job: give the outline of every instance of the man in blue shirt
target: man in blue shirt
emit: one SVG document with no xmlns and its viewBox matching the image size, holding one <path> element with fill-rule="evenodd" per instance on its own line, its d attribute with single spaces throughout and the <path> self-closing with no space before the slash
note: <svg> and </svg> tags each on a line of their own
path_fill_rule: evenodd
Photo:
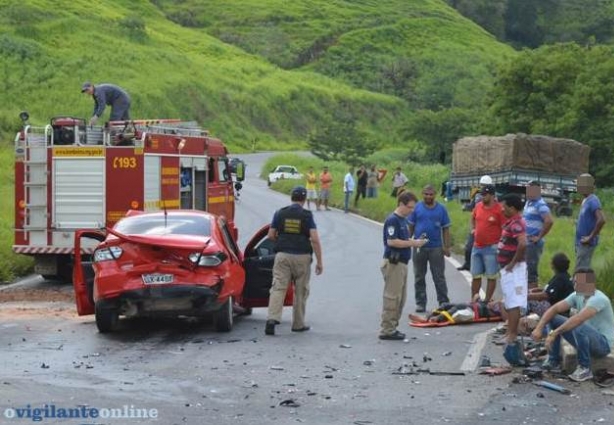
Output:
<svg viewBox="0 0 614 425">
<path fill-rule="evenodd" d="M 387 340 L 401 340 L 405 339 L 405 334 L 396 330 L 406 301 L 408 267 L 408 263 L 411 258 L 411 248 L 423 246 L 428 241 L 411 239 L 407 222 L 407 218 L 414 210 L 417 200 L 416 196 L 412 192 L 405 191 L 398 196 L 396 209 L 389 215 L 384 223 L 383 230 L 384 259 L 380 268 L 384 279 L 383 308 L 381 319 L 381 330 L 378 339 Z"/>
<path fill-rule="evenodd" d="M 435 200 L 436 194 L 433 185 L 427 185 L 422 190 L 423 201 L 419 202 L 408 219 L 410 235 L 419 236 L 428 240 L 424 247 L 413 249 L 413 259 L 416 312 L 425 312 L 427 303 L 426 280 L 426 272 L 429 264 L 437 295 L 438 305 L 449 303 L 447 283 L 445 277 L 445 261 L 444 256 L 450 257 L 450 234 L 449 230 L 451 223 L 446 208 Z"/>
<path fill-rule="evenodd" d="M 605 219 L 599 198 L 594 193 L 594 178 L 589 174 L 582 174 L 577 178 L 578 192 L 584 196 L 581 206 L 577 221 L 575 239 L 576 263 L 576 268 L 585 268 L 590 267 L 593 254 L 596 247 L 599 241 L 599 234 L 602 228 L 605 223 Z"/>
<path fill-rule="evenodd" d="M 526 191 L 526 197 L 527 201 L 524 206 L 523 217 L 526 223 L 526 236 L 527 242 L 525 254 L 525 260 L 527 265 L 528 279 L 528 289 L 538 288 L 538 272 L 539 262 L 543 252 L 544 240 L 544 236 L 552 229 L 553 221 L 550 209 L 541 196 L 541 187 L 539 182 L 535 181 L 530 181 L 527 186 Z"/>
<path fill-rule="evenodd" d="M 594 271 L 589 268 L 581 268 L 576 270 L 574 278 L 574 292 L 565 299 L 555 304 L 546 311 L 532 333 L 532 338 L 537 341 L 542 340 L 544 328 L 547 324 L 550 330 L 544 343 L 550 353 L 544 367 L 555 370 L 560 368 L 560 340 L 561 336 L 576 348 L 578 357 L 578 367 L 568 378 L 578 382 L 585 381 L 593 378 L 591 367 L 591 357 L 601 358 L 609 354 L 614 346 L 614 314 L 610 300 L 604 293 L 596 289 Z M 570 317 L 566 317 L 561 314 L 573 309 L 579 311 Z"/>
</svg>

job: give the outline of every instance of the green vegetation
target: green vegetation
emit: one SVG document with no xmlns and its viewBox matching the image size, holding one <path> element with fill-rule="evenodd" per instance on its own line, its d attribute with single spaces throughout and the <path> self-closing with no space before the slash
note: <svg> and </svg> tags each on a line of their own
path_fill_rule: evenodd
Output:
<svg viewBox="0 0 614 425">
<path fill-rule="evenodd" d="M 3 140 L 12 139 L 12 133 L 19 124 L 16 118 L 20 110 L 28 109 L 34 123 L 40 124 L 60 114 L 88 117 L 92 109 L 92 100 L 79 93 L 80 85 L 85 80 L 114 82 L 127 89 L 133 99 L 132 116 L 142 118 L 180 118 L 204 123 L 212 132 L 230 143 L 234 151 L 251 149 L 255 140 L 257 149 L 278 148 L 282 142 L 288 148 L 303 146 L 308 133 L 320 123 L 328 121 L 332 110 L 344 109 L 362 126 L 375 133 L 392 125 L 397 118 L 410 112 L 401 99 L 356 89 L 311 72 L 285 71 L 255 56 L 222 42 L 198 29 L 184 28 L 166 19 L 150 2 L 111 0 L 93 3 L 82 0 L 49 2 L 31 1 L 13 2 L 0 10 L 0 83 L 4 97 L 0 109 L 0 134 Z"/>
<path fill-rule="evenodd" d="M 590 170 L 595 176 L 600 187 L 614 185 L 614 165 L 611 139 L 614 132 L 614 85 L 611 77 L 614 69 L 613 46 L 595 46 L 591 48 L 584 48 L 574 44 L 560 44 L 552 46 L 545 46 L 532 51 L 526 50 L 501 70 L 499 80 L 492 93 L 491 108 L 488 115 L 490 132 L 496 134 L 511 132 L 521 132 L 570 138 L 586 143 L 591 147 Z"/>
<path fill-rule="evenodd" d="M 537 1 L 515 0 L 446 0 L 446 2 L 456 9 L 462 14 L 480 25 L 501 40 L 520 47 L 529 47 L 534 48 L 544 44 L 550 44 L 558 42 L 576 42 L 581 44 L 606 43 L 611 43 L 614 37 L 612 22 L 614 21 L 614 5 L 611 1 L 593 0 L 547 0 Z"/>
<path fill-rule="evenodd" d="M 384 221 L 387 216 L 396 207 L 396 200 L 390 196 L 392 170 L 398 166 L 402 167 L 409 180 L 408 188 L 421 199 L 421 189 L 427 184 L 432 184 L 439 193 L 440 183 L 447 179 L 449 170 L 441 165 L 425 165 L 409 162 L 404 155 L 397 151 L 389 151 L 383 154 L 381 152 L 365 159 L 364 164 L 377 164 L 378 168 L 383 168 L 390 171 L 381 185 L 377 198 L 360 200 L 358 206 L 350 208 L 353 212 L 380 222 Z M 548 235 L 539 269 L 540 284 L 545 285 L 553 274 L 550 268 L 550 260 L 556 252 L 565 252 L 572 261 L 571 270 L 573 270 L 574 251 L 575 219 L 579 210 L 576 205 L 573 217 L 555 217 L 555 224 Z M 317 159 L 291 154 L 283 154 L 270 158 L 263 167 L 261 174 L 264 175 L 278 163 L 294 164 L 303 173 L 312 165 L 317 172 L 325 163 L 329 168 L 334 180 L 331 190 L 330 205 L 343 209 L 343 195 L 341 182 L 347 171 L 347 164 L 340 162 L 324 162 Z M 614 299 L 614 282 L 611 277 L 614 272 L 614 263 L 608 254 L 614 249 L 614 226 L 607 222 L 601 233 L 599 246 L 595 252 L 592 264 L 598 276 L 598 287 L 610 297 Z M 451 233 L 454 254 L 463 256 L 465 241 L 469 231 L 470 213 L 463 211 L 460 203 L 456 201 L 444 202 L 452 222 Z M 614 213 L 614 190 L 598 190 L 597 194 L 602 202 L 606 217 L 612 217 Z M 280 181 L 273 184 L 272 188 L 288 193 L 297 181 Z M 438 196 L 437 200 L 444 203 L 442 197 Z"/>
</svg>

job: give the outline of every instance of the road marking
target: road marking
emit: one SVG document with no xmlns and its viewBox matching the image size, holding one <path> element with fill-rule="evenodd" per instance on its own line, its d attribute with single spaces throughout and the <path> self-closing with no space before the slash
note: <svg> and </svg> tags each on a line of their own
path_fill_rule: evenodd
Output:
<svg viewBox="0 0 614 425">
<path fill-rule="evenodd" d="M 461 371 L 466 372 L 472 372 L 476 370 L 480 359 L 480 355 L 486 343 L 490 331 L 486 331 L 475 335 L 471 345 L 463 362 L 460 368 Z"/>
</svg>

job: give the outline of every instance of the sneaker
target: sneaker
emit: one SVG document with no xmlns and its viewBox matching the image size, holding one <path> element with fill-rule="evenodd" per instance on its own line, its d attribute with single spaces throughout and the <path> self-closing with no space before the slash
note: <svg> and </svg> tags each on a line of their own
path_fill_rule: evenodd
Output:
<svg viewBox="0 0 614 425">
<path fill-rule="evenodd" d="M 560 374 L 562 373 L 562 369 L 560 363 L 557 361 L 552 360 L 549 356 L 542 364 L 542 369 L 552 374 Z"/>
<path fill-rule="evenodd" d="M 576 369 L 572 374 L 568 376 L 569 378 L 570 379 L 576 382 L 582 382 L 593 379 L 593 375 L 591 370 L 588 368 L 579 365 Z"/>
<path fill-rule="evenodd" d="M 405 334 L 397 330 L 390 334 L 381 334 L 379 335 L 379 339 L 384 340 L 404 340 L 406 336 Z"/>
<path fill-rule="evenodd" d="M 505 359 L 510 365 L 515 367 L 520 366 L 527 366 L 528 364 L 521 344 L 517 342 L 506 345 L 503 355 Z"/>
<path fill-rule="evenodd" d="M 280 323 L 279 322 L 275 320 L 267 320 L 265 328 L 265 334 L 268 335 L 275 335 L 275 326 Z"/>
<path fill-rule="evenodd" d="M 419 313 L 423 313 L 427 311 L 426 310 L 425 306 L 421 305 L 417 305 L 416 308 L 415 312 Z"/>
</svg>

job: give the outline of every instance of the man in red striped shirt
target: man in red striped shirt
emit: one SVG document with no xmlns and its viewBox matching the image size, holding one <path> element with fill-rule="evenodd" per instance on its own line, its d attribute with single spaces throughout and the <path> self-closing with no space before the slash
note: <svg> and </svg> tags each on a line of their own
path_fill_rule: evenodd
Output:
<svg viewBox="0 0 614 425">
<path fill-rule="evenodd" d="M 497 252 L 497 261 L 500 267 L 501 281 L 501 287 L 504 298 L 504 306 L 507 313 L 508 323 L 506 338 L 507 343 L 504 353 L 505 358 L 512 366 L 520 366 L 526 363 L 521 345 L 517 342 L 518 326 L 522 309 L 526 309 L 528 285 L 527 266 L 525 260 L 526 238 L 526 223 L 522 216 L 523 202 L 517 194 L 508 194 L 502 198 L 503 211 L 507 219 L 503 226 Z"/>
</svg>

